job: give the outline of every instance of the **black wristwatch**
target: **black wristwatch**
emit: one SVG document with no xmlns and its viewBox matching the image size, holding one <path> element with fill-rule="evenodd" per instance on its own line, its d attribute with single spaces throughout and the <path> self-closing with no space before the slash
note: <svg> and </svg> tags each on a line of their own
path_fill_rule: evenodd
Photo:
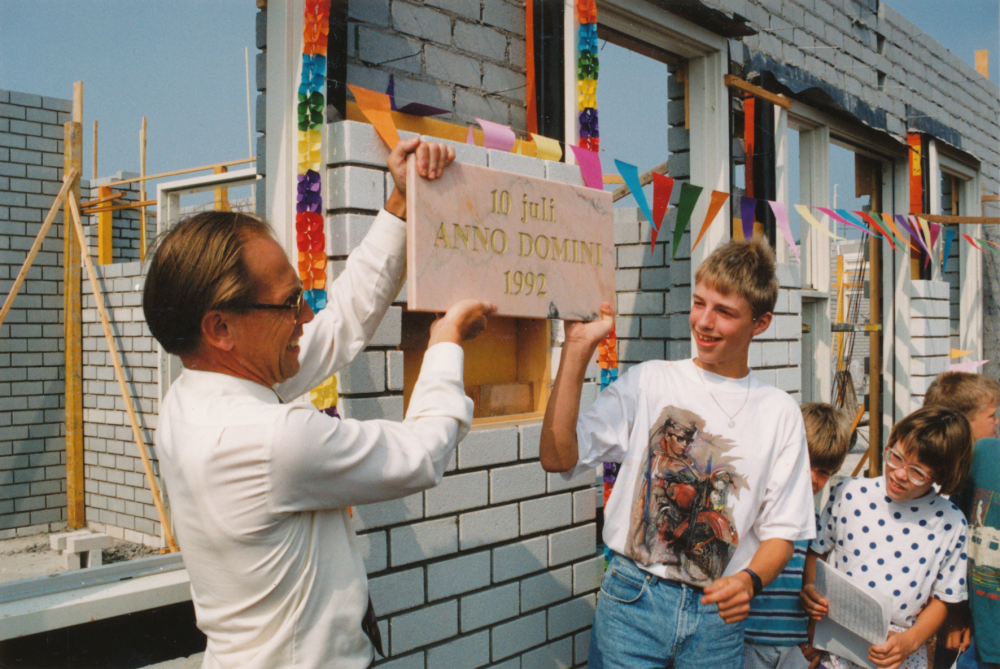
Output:
<svg viewBox="0 0 1000 669">
<path fill-rule="evenodd" d="M 746 573 L 751 577 L 753 592 L 751 597 L 756 597 L 760 593 L 763 588 L 763 584 L 761 579 L 755 572 L 748 568 L 741 570 Z"/>
</svg>

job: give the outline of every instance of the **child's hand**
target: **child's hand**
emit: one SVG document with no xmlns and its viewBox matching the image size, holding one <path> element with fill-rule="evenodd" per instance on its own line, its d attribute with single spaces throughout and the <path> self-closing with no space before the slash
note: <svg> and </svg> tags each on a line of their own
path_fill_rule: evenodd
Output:
<svg viewBox="0 0 1000 669">
<path fill-rule="evenodd" d="M 600 317 L 587 322 L 566 322 L 566 328 L 565 333 L 566 345 L 580 345 L 587 350 L 596 350 L 597 345 L 610 334 L 614 326 L 614 311 L 609 302 L 603 302 L 600 308 Z"/>
<path fill-rule="evenodd" d="M 971 645 L 971 629 L 968 627 L 960 629 L 953 629 L 948 631 L 945 645 L 948 650 L 957 650 L 962 653 Z"/>
<path fill-rule="evenodd" d="M 889 669 L 897 669 L 920 645 L 914 644 L 908 634 L 890 631 L 886 642 L 879 646 L 872 646 L 869 650 L 869 658 L 875 665 Z"/>
<path fill-rule="evenodd" d="M 829 610 L 829 604 L 827 600 L 820 595 L 813 584 L 806 584 L 800 594 L 800 601 L 807 615 L 814 620 L 820 620 L 828 614 Z"/>
<path fill-rule="evenodd" d="M 800 644 L 799 647 L 804 657 L 810 662 L 809 669 L 816 669 L 819 663 L 823 653 L 823 651 L 807 644 Z"/>
</svg>

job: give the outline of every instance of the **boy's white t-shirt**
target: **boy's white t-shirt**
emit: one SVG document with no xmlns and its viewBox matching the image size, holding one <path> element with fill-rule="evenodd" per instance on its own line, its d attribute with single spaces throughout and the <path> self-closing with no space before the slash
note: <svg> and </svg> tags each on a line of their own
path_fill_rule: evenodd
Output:
<svg viewBox="0 0 1000 669">
<path fill-rule="evenodd" d="M 895 501 L 886 495 L 885 477 L 872 479 L 849 478 L 834 487 L 819 523 L 819 533 L 810 546 L 815 553 L 828 554 L 826 562 L 862 586 L 893 597 L 892 623 L 907 629 L 914 624 L 918 615 L 932 597 L 948 603 L 967 600 L 967 523 L 963 514 L 950 500 L 931 493 L 915 500 Z"/>
<path fill-rule="evenodd" d="M 580 416 L 577 426 L 579 461 L 569 477 L 603 462 L 621 462 L 621 469 L 605 509 L 604 542 L 612 550 L 634 560 L 640 567 L 655 575 L 703 588 L 720 576 L 735 573 L 748 566 L 761 541 L 776 538 L 792 541 L 815 537 L 813 505 L 805 431 L 799 406 L 788 394 L 758 380 L 752 372 L 742 379 L 731 379 L 699 370 L 691 359 L 678 362 L 650 361 L 632 368 L 602 392 L 594 404 Z"/>
</svg>

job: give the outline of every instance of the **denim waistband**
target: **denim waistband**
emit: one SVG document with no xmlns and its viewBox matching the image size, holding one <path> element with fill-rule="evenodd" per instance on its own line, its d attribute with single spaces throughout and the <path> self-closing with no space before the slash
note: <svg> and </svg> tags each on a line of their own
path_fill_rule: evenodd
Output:
<svg viewBox="0 0 1000 669">
<path fill-rule="evenodd" d="M 610 558 L 609 563 L 616 557 L 621 561 L 641 574 L 652 585 L 661 584 L 671 588 L 692 590 L 700 593 L 703 592 L 704 588 L 668 578 L 660 577 L 643 569 L 633 560 L 625 556 L 613 551 L 609 551 Z"/>
</svg>

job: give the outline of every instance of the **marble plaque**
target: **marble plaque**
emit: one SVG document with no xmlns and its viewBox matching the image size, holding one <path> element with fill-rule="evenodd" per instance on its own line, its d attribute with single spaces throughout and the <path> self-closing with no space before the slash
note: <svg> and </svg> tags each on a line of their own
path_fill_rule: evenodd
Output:
<svg viewBox="0 0 1000 669">
<path fill-rule="evenodd" d="M 418 176 L 411 155 L 407 175 L 407 301 L 410 310 L 442 312 L 461 299 L 472 298 L 497 303 L 500 315 L 523 317 L 578 320 L 594 318 L 602 301 L 615 302 L 615 256 L 611 193 L 455 162 L 444 171 L 442 178 L 430 182 Z"/>
</svg>

